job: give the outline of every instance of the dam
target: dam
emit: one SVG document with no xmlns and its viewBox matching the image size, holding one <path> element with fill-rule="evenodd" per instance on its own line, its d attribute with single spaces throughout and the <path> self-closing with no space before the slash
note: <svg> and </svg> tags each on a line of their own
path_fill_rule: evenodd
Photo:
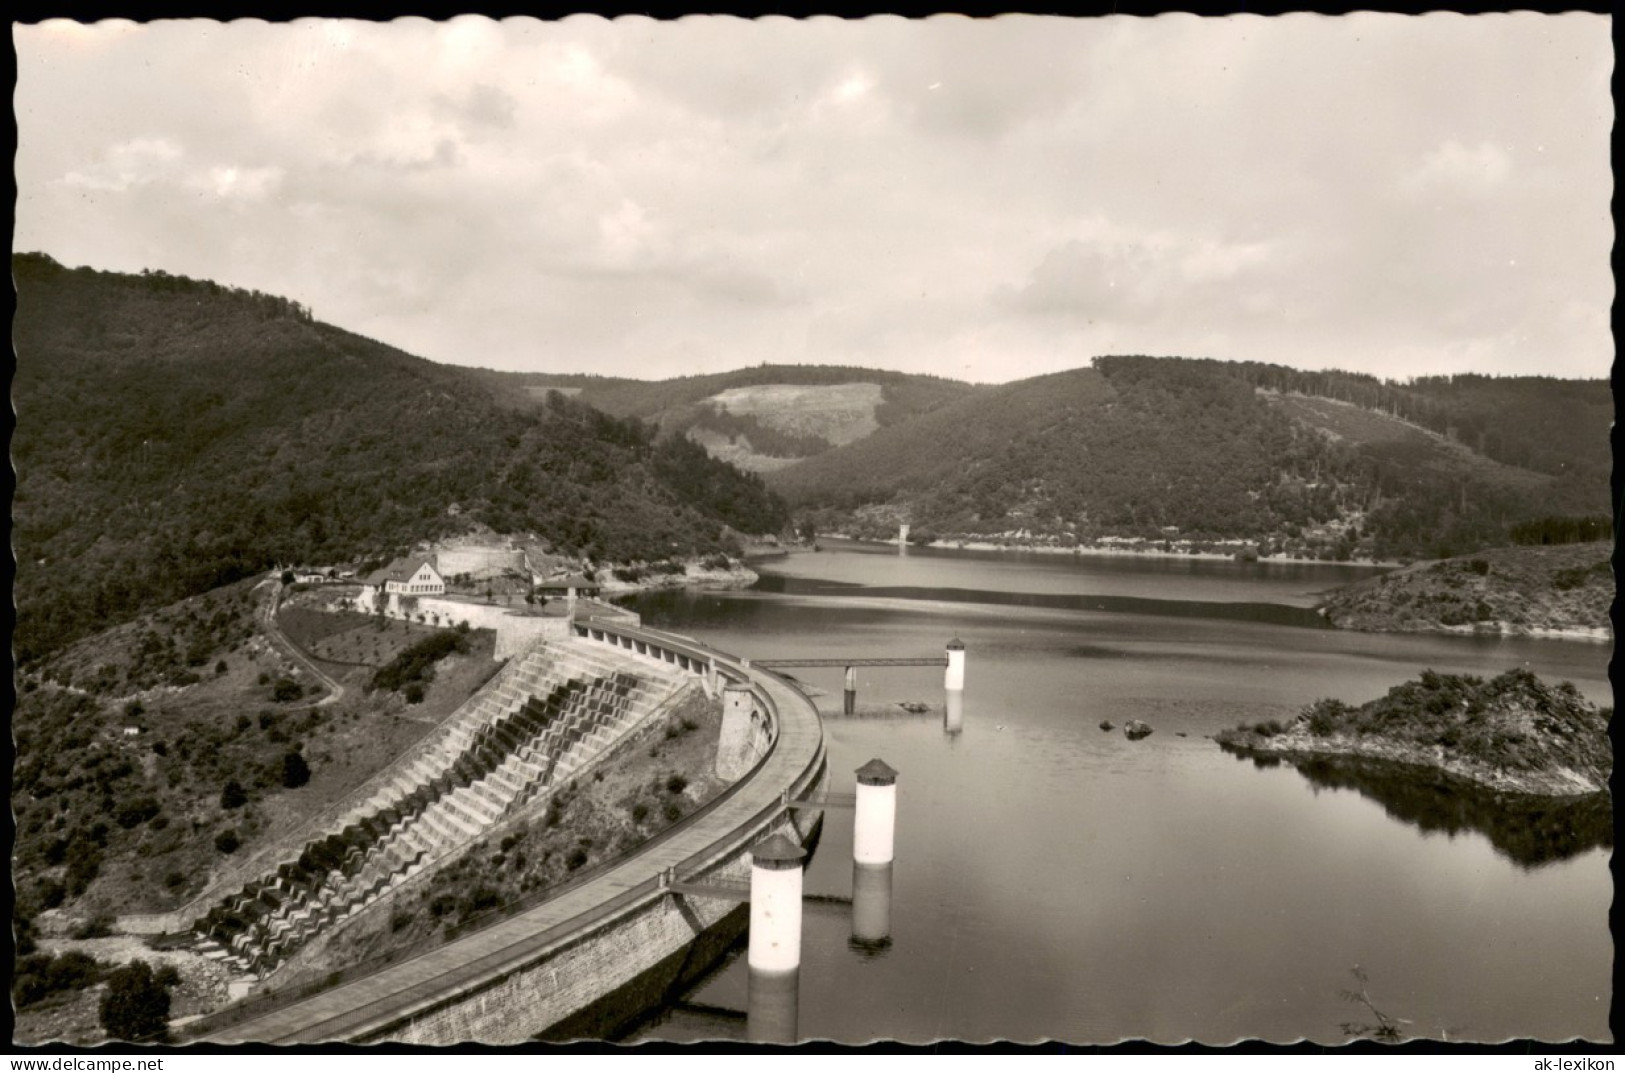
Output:
<svg viewBox="0 0 1625 1073">
<path fill-rule="evenodd" d="M 576 673 L 547 674 L 535 659 L 516 659 L 398 769 L 394 764 L 378 779 L 402 804 L 346 817 L 351 871 L 327 893 L 303 893 L 304 917 L 260 886 L 233 896 L 236 929 L 219 930 L 223 912 L 206 929 L 231 957 L 265 959 L 278 936 L 291 934 L 327 906 L 334 913 L 359 911 L 359 893 L 381 889 L 406 871 L 401 818 L 414 808 L 438 817 L 405 825 L 442 833 L 479 815 L 491 820 L 548 789 L 562 765 L 578 777 L 588 769 L 583 743 L 596 742 L 598 756 L 660 704 L 638 716 L 635 693 L 653 682 L 667 691 L 703 687 L 744 700 L 749 716 L 736 726 L 731 751 L 744 772 L 723 794 L 631 853 L 549 892 L 545 900 L 426 949 L 259 995 L 184 1026 L 187 1041 L 230 1043 L 396 1042 L 434 1046 L 469 1041 L 493 1044 L 612 1036 L 704 972 L 744 929 L 747 909 L 738 904 L 680 893 L 682 883 L 739 885 L 750 877 L 752 847 L 777 834 L 805 847 L 815 838 L 822 814 L 805 804 L 828 785 L 823 728 L 812 702 L 785 678 L 690 639 L 603 618 L 576 621 L 566 645 Z M 589 700 L 548 713 L 547 701 L 573 680 Z M 277 927 L 241 919 L 246 909 L 269 904 Z"/>
</svg>

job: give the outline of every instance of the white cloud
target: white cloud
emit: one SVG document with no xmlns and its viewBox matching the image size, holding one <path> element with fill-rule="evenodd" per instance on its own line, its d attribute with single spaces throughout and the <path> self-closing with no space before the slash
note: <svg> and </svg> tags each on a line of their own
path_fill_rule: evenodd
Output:
<svg viewBox="0 0 1625 1073">
<path fill-rule="evenodd" d="M 156 181 L 174 174 L 174 166 L 184 155 L 182 148 L 172 141 L 162 138 L 138 138 L 110 146 L 99 159 L 83 171 L 74 170 L 65 174 L 60 181 L 67 185 L 97 191 L 114 192 L 127 190 L 132 186 Z"/>
<path fill-rule="evenodd" d="M 276 187 L 282 176 L 281 169 L 269 167 L 247 168 L 232 166 L 215 166 L 208 170 L 203 186 L 222 198 L 262 199 Z"/>
<path fill-rule="evenodd" d="M 17 247 L 114 270 L 162 269 L 290 295 L 332 320 L 433 358 L 500 366 L 674 374 L 783 360 L 854 362 L 1001 380 L 1081 363 L 1106 350 L 1202 354 L 1409 375 L 1464 360 L 1571 375 L 1602 375 L 1609 365 L 1611 47 L 1606 16 L 1390 17 L 1127 19 L 645 19 L 324 21 L 17 26 Z"/>
<path fill-rule="evenodd" d="M 1469 148 L 1454 140 L 1448 140 L 1427 154 L 1418 167 L 1402 179 L 1402 188 L 1424 194 L 1468 194 L 1482 196 L 1491 194 L 1508 181 L 1513 169 L 1512 160 L 1508 152 L 1486 141 Z"/>
</svg>

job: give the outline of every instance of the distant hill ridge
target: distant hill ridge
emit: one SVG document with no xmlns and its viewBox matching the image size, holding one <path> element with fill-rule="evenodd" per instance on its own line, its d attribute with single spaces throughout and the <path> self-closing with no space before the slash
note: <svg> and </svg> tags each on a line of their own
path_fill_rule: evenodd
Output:
<svg viewBox="0 0 1625 1073">
<path fill-rule="evenodd" d="M 1611 401 L 1606 383 L 1472 377 L 1399 386 L 1349 374 L 1313 373 L 1249 363 L 1125 356 L 1097 358 L 1091 367 L 1000 385 L 768 475 L 768 480 L 820 527 L 879 534 L 905 520 L 920 534 L 973 538 L 1017 535 L 1063 543 L 1109 535 L 1159 539 L 1176 528 L 1183 538 L 1240 539 L 1316 557 L 1433 558 L 1506 542 L 1508 527 L 1541 515 L 1604 513 Z M 1498 449 L 1499 461 L 1462 440 L 1462 430 Z"/>
<path fill-rule="evenodd" d="M 287 562 L 340 562 L 388 555 L 478 524 L 503 533 L 533 532 L 562 551 L 611 562 L 738 550 L 734 533 L 775 533 L 789 521 L 784 504 L 757 480 L 714 460 L 685 439 L 656 440 L 652 427 L 555 396 L 543 406 L 517 405 L 467 370 L 432 363 L 315 320 L 293 302 L 158 273 L 139 276 L 63 267 L 42 254 L 13 256 L 18 305 L 13 331 L 19 361 L 12 391 L 19 419 L 12 447 L 17 478 L 12 537 L 18 561 L 16 652 L 23 662 L 138 613 Z"/>
<path fill-rule="evenodd" d="M 1204 359 L 1109 356 L 1078 369 L 992 386 L 850 366 L 767 366 L 655 382 L 569 374 L 512 373 L 438 365 L 317 321 L 296 302 L 179 277 L 68 270 L 41 254 L 16 254 L 12 265 L 19 289 L 15 533 L 24 605 L 18 636 L 26 653 L 82 634 L 84 628 L 287 561 L 330 561 L 385 554 L 477 524 L 499 532 L 535 532 L 562 550 L 614 561 L 726 549 L 734 532 L 776 532 L 790 517 L 779 491 L 811 528 L 878 535 L 908 521 L 917 535 L 1065 543 L 1111 536 L 1254 541 L 1266 552 L 1322 557 L 1433 558 L 1504 543 L 1508 529 L 1545 516 L 1605 515 L 1612 400 L 1605 382 L 1464 376 L 1395 383 L 1357 374 Z M 768 484 L 709 459 L 708 453 L 763 473 Z"/>
<path fill-rule="evenodd" d="M 540 400 L 550 390 L 561 390 L 608 413 L 657 423 L 664 435 L 687 435 L 714 455 L 756 472 L 778 469 L 895 424 L 904 423 L 985 388 L 936 377 L 848 366 L 794 366 L 766 364 L 728 372 L 649 381 L 583 375 L 480 372 L 494 387 Z"/>
<path fill-rule="evenodd" d="M 655 382 L 500 373 L 536 392 L 547 382 L 614 412 L 644 417 L 763 477 L 794 504 L 810 527 L 878 537 L 909 521 L 920 540 L 936 537 L 1064 544 L 1107 536 L 1256 542 L 1264 551 L 1313 557 L 1431 558 L 1504 543 L 1509 528 L 1545 515 L 1602 515 L 1612 401 L 1605 382 L 1466 375 L 1392 382 L 1361 374 L 1206 359 L 1112 356 L 1086 367 L 991 387 L 858 368 L 770 366 Z M 875 384 L 884 392 L 870 432 L 855 400 Z"/>
</svg>

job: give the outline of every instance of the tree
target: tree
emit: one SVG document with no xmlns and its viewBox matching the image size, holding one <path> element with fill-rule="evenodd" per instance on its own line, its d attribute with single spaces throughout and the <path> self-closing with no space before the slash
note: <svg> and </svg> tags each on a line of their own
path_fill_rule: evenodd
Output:
<svg viewBox="0 0 1625 1073">
<path fill-rule="evenodd" d="M 284 755 L 283 764 L 282 781 L 285 788 L 298 788 L 308 783 L 310 776 L 310 771 L 306 762 L 299 752 L 290 752 Z"/>
<path fill-rule="evenodd" d="M 167 1025 L 171 1001 L 169 987 L 158 979 L 145 961 L 136 960 L 108 976 L 108 990 L 100 1005 L 100 1023 L 111 1038 L 130 1041 L 164 1041 L 167 1036 Z"/>
<path fill-rule="evenodd" d="M 220 806 L 225 809 L 235 809 L 247 803 L 247 795 L 240 783 L 235 779 L 231 779 L 224 785 L 220 799 Z"/>
</svg>

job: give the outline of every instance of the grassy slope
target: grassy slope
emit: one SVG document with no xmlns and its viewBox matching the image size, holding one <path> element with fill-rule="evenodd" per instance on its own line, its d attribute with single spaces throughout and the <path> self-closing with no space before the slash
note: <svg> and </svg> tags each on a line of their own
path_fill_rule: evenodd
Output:
<svg viewBox="0 0 1625 1073">
<path fill-rule="evenodd" d="M 375 667 L 334 668 L 346 690 L 341 704 L 318 707 L 319 687 L 263 637 L 257 613 L 259 595 L 240 584 L 160 610 L 74 645 L 44 667 L 48 674 L 97 686 L 94 694 L 33 677 L 25 679 L 12 724 L 19 748 L 12 803 L 18 823 L 14 873 L 20 912 L 31 917 L 57 899 L 51 889 L 64 888 L 64 905 L 77 916 L 169 910 L 202 889 L 212 872 L 232 868 L 305 818 L 328 806 L 411 744 L 470 695 L 495 669 L 491 634 L 475 630 L 471 653 L 444 660 L 421 705 L 408 705 L 396 694 L 365 691 Z M 380 666 L 429 628 L 392 622 L 377 630 L 364 658 Z M 300 752 L 312 773 L 309 783 L 291 790 L 282 784 L 283 757 Z M 283 703 L 272 698 L 276 681 L 299 681 L 306 695 Z M 246 791 L 247 803 L 230 808 L 222 802 L 223 787 L 233 779 Z M 229 830 L 239 839 L 237 848 L 223 851 L 214 840 Z M 142 729 L 135 737 L 122 732 L 131 724 Z"/>
<path fill-rule="evenodd" d="M 1606 631 L 1615 588 L 1609 561 L 1612 545 L 1596 543 L 1487 549 L 1476 554 L 1438 562 L 1419 564 L 1339 589 L 1322 607 L 1333 624 L 1348 629 L 1403 632 L 1464 631 L 1527 633 L 1538 631 Z"/>
</svg>

